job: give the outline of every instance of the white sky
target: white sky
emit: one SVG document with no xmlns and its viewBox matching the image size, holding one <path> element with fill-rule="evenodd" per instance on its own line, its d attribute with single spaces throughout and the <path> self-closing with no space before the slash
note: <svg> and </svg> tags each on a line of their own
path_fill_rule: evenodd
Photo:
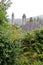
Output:
<svg viewBox="0 0 43 65">
<path fill-rule="evenodd" d="M 22 18 L 23 13 L 25 13 L 27 17 L 35 16 L 39 15 L 43 15 L 43 0 L 11 0 L 13 4 L 11 6 L 8 10 L 8 14 L 11 19 L 11 15 L 13 11 L 14 12 L 15 18 Z"/>
</svg>

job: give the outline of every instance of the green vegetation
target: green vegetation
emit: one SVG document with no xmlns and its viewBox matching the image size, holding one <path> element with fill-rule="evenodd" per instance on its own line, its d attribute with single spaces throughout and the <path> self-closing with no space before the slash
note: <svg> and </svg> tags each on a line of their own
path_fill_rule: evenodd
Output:
<svg viewBox="0 0 43 65">
<path fill-rule="evenodd" d="M 25 33 L 22 33 L 22 30 L 21 27 L 15 25 L 11 25 L 9 24 L 5 13 L 6 13 L 6 9 L 4 10 L 5 6 L 2 5 L 5 5 L 4 3 L 6 0 L 1 0 L 1 2 L 0 2 L 1 4 L 0 4 L 0 8 L 1 10 L 0 10 L 0 65 L 43 65 L 43 27 L 38 30 L 39 29 Z M 9 3 L 9 0 L 8 0 Z M 9 6 L 7 7 L 8 8 Z M 7 4 L 6 5 L 7 5 Z"/>
</svg>

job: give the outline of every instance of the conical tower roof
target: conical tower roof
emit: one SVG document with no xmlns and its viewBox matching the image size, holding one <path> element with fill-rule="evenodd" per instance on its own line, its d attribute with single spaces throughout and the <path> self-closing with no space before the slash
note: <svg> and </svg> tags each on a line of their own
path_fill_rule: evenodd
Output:
<svg viewBox="0 0 43 65">
<path fill-rule="evenodd" d="M 27 15 L 23 14 L 22 18 L 26 18 L 26 16 Z"/>
</svg>

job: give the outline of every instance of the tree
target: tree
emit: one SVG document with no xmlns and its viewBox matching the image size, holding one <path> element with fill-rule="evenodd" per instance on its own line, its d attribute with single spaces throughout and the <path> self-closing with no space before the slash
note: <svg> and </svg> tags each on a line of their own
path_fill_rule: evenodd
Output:
<svg viewBox="0 0 43 65">
<path fill-rule="evenodd" d="M 33 18 L 31 17 L 30 16 L 29 22 L 33 22 Z"/>
<path fill-rule="evenodd" d="M 0 22 L 2 22 L 2 21 L 7 19 L 6 16 L 7 12 L 6 11 L 8 8 L 9 6 L 10 8 L 11 2 L 10 0 L 1 0 L 0 3 Z"/>
<path fill-rule="evenodd" d="M 0 4 L 1 2 L 1 5 L 5 6 L 3 8 L 3 10 L 7 10 L 8 8 L 9 6 L 10 8 L 11 2 L 10 0 L 1 0 Z"/>
</svg>

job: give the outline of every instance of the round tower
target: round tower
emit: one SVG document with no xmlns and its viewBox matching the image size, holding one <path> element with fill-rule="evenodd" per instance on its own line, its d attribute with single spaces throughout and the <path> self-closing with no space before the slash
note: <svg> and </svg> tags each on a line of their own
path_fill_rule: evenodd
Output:
<svg viewBox="0 0 43 65">
<path fill-rule="evenodd" d="M 14 24 L 14 13 L 12 13 L 12 24 Z"/>
<path fill-rule="evenodd" d="M 22 25 L 25 25 L 26 23 L 26 16 L 27 15 L 23 14 L 22 19 Z"/>
</svg>

